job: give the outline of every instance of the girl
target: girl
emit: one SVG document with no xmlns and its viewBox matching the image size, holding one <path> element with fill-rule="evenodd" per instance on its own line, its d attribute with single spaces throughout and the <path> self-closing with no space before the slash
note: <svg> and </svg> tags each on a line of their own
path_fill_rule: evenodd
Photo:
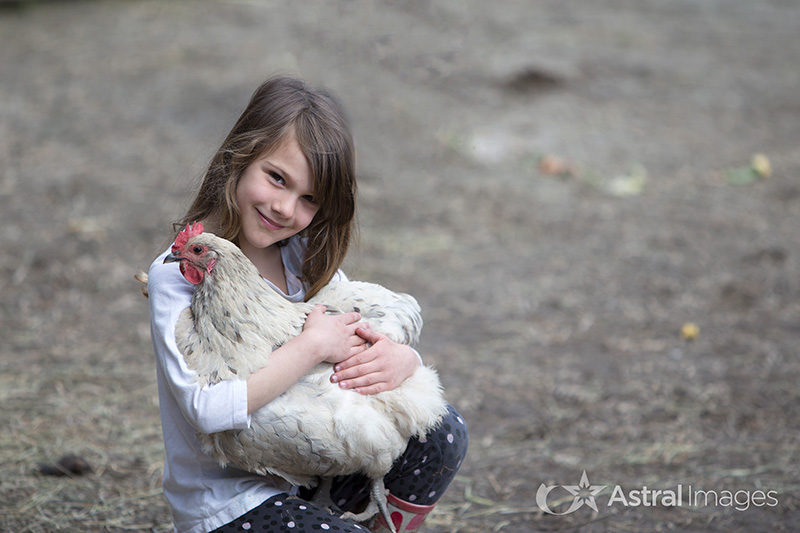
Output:
<svg viewBox="0 0 800 533">
<path fill-rule="evenodd" d="M 194 286 L 185 280 L 175 263 L 163 264 L 166 251 L 150 267 L 148 281 L 152 337 L 156 356 L 159 397 L 166 454 L 163 489 L 172 510 L 176 532 L 237 531 L 366 531 L 389 531 L 380 517 L 363 526 L 343 520 L 301 498 L 311 495 L 291 487 L 281 479 L 254 475 L 234 468 L 222 469 L 212 457 L 202 452 L 195 431 L 210 433 L 249 427 L 251 414 L 281 394 L 317 363 L 325 361 L 335 364 L 332 381 L 359 394 L 372 394 L 395 388 L 422 364 L 418 353 L 365 327 L 357 313 L 327 316 L 321 306 L 310 313 L 301 334 L 271 353 L 269 365 L 244 380 L 231 380 L 200 388 L 176 346 L 174 330 L 180 312 L 190 304 Z M 340 268 L 351 239 L 356 193 L 353 140 L 340 105 L 326 92 L 311 88 L 298 79 L 281 77 L 262 83 L 211 161 L 193 204 L 176 226 L 200 220 L 208 230 L 237 244 L 273 288 L 292 302 L 308 299 L 326 284 L 346 279 Z M 452 407 L 440 426 L 424 439 L 413 439 L 385 479 L 393 522 L 408 531 L 416 531 L 454 477 L 468 447 L 466 425 Z M 331 499 L 343 512 L 355 510 L 368 498 L 366 478 L 356 475 L 334 479 Z"/>
</svg>

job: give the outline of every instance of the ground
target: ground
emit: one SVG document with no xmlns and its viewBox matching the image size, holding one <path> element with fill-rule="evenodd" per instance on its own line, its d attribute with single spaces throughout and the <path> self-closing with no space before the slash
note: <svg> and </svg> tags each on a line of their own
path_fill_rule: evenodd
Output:
<svg viewBox="0 0 800 533">
<path fill-rule="evenodd" d="M 165 1 L 22 2 L 0 6 L 0 247 L 0 340 L 0 529 L 7 531 L 167 531 L 171 520 L 160 490 L 163 454 L 146 302 L 132 276 L 168 245 L 170 222 L 182 214 L 208 159 L 260 80 L 275 72 L 293 73 L 331 88 L 349 109 L 358 147 L 360 242 L 347 261 L 348 274 L 416 295 L 427 319 L 419 351 L 441 374 L 449 398 L 469 423 L 472 446 L 462 470 L 428 522 L 433 532 L 626 531 L 793 531 L 800 527 L 800 352 L 800 40 L 800 4 L 792 0 L 728 0 L 310 1 Z M 44 476 L 38 468 L 68 453 L 79 454 L 94 470 L 77 478 Z M 765 155 L 772 172 L 750 170 L 755 154 Z"/>
</svg>

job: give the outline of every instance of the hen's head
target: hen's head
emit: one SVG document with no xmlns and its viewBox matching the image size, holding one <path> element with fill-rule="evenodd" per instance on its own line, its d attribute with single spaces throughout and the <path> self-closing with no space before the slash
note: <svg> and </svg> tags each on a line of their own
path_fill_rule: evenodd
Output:
<svg viewBox="0 0 800 533">
<path fill-rule="evenodd" d="M 180 271 L 189 282 L 196 285 L 202 283 L 206 275 L 211 273 L 216 263 L 218 255 L 213 243 L 219 238 L 209 233 L 204 233 L 203 225 L 197 221 L 193 224 L 187 224 L 184 230 L 179 233 L 169 255 L 165 259 L 163 263 L 180 262 Z"/>
</svg>

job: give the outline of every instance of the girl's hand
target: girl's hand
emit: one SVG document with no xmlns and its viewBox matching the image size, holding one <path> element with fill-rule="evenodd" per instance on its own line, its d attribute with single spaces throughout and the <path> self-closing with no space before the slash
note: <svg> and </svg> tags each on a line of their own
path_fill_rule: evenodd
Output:
<svg viewBox="0 0 800 533">
<path fill-rule="evenodd" d="M 371 330 L 368 326 L 356 328 L 356 333 L 372 346 L 335 365 L 331 381 L 343 388 L 353 389 L 363 394 L 371 394 L 394 389 L 414 373 L 420 363 L 415 351 L 408 346 L 391 341 L 385 336 Z"/>
<path fill-rule="evenodd" d="M 295 383 L 314 366 L 323 361 L 328 361 L 334 364 L 348 359 L 365 351 L 368 346 L 367 341 L 355 333 L 356 329 L 366 324 L 358 323 L 361 318 L 358 313 L 348 313 L 337 315 L 326 315 L 324 306 L 316 306 L 309 314 L 301 333 L 272 352 L 267 365 L 252 373 L 247 379 L 247 413 L 251 414 L 271 402 Z"/>
<path fill-rule="evenodd" d="M 367 341 L 356 333 L 357 329 L 365 324 L 358 323 L 362 316 L 355 312 L 336 315 L 325 315 L 325 306 L 317 305 L 307 317 L 302 334 L 306 342 L 310 343 L 309 349 L 313 351 L 319 360 L 335 364 L 348 359 L 368 349 Z"/>
</svg>

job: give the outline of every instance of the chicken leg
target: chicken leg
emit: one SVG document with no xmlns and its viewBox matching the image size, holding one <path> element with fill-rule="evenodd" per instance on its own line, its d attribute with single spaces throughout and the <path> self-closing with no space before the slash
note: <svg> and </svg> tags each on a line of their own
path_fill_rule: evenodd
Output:
<svg viewBox="0 0 800 533">
<path fill-rule="evenodd" d="M 382 478 L 371 480 L 370 495 L 370 501 L 366 508 L 361 512 L 356 514 L 351 512 L 344 513 L 341 517 L 342 518 L 359 522 L 364 522 L 379 512 L 384 518 L 392 533 L 397 533 L 390 516 L 384 483 Z"/>
<path fill-rule="evenodd" d="M 340 518 L 361 523 L 365 522 L 379 512 L 383 516 L 392 532 L 396 533 L 388 509 L 388 503 L 385 486 L 382 478 L 378 478 L 370 482 L 370 496 L 368 504 L 360 513 L 348 512 L 343 513 Z M 320 482 L 310 502 L 329 511 L 336 508 L 330 494 L 332 482 L 332 477 L 321 477 Z"/>
</svg>

